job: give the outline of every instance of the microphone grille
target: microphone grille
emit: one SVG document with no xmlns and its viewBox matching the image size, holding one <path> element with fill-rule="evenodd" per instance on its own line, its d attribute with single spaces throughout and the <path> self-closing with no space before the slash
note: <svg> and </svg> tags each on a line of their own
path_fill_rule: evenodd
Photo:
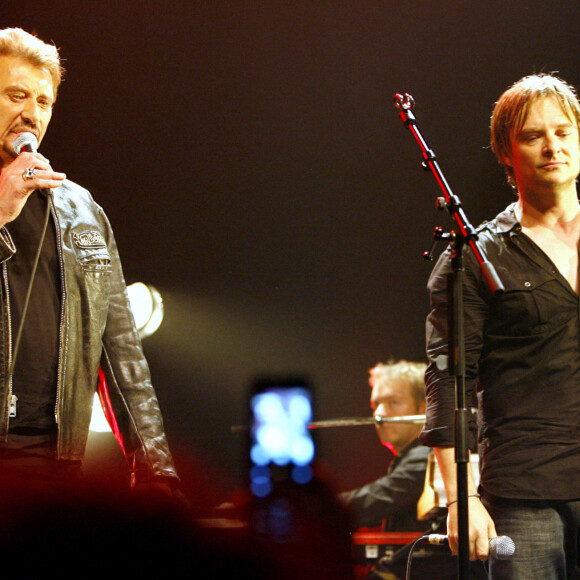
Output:
<svg viewBox="0 0 580 580">
<path fill-rule="evenodd" d="M 13 147 L 16 154 L 19 155 L 22 150 L 27 150 L 35 153 L 38 147 L 38 143 L 37 139 L 35 135 L 29 132 L 22 132 L 14 139 L 13 143 Z"/>
<path fill-rule="evenodd" d="M 507 536 L 501 536 L 494 538 L 490 539 L 490 549 L 491 555 L 495 558 L 499 560 L 510 558 L 514 554 L 515 550 L 515 544 L 511 538 Z"/>
</svg>

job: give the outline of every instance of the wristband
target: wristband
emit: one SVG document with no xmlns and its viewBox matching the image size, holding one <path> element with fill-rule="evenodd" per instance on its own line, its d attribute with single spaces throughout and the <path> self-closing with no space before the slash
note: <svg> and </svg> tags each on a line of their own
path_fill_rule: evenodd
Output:
<svg viewBox="0 0 580 580">
<path fill-rule="evenodd" d="M 448 507 L 453 504 L 459 501 L 456 499 L 449 502 L 447 502 L 447 507 Z M 477 494 L 471 494 L 467 496 L 468 498 L 473 497 L 475 497 L 480 498 L 480 494 L 475 493 Z"/>
</svg>

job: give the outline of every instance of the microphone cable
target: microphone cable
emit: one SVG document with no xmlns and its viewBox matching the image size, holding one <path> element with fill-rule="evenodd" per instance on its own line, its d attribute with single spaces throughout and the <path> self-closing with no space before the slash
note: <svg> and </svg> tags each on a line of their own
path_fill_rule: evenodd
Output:
<svg viewBox="0 0 580 580">
<path fill-rule="evenodd" d="M 411 569 L 413 553 L 417 545 L 422 544 L 427 538 L 428 540 L 428 535 L 424 535 L 416 539 L 411 546 L 408 555 L 407 559 L 406 574 L 406 580 L 411 580 Z"/>
<path fill-rule="evenodd" d="M 10 393 L 12 379 L 20 345 L 24 324 L 26 317 L 36 273 L 45 239 L 48 227 L 50 216 L 52 192 L 48 189 L 39 190 L 46 196 L 46 208 L 43 226 L 35 258 L 33 265 L 20 320 L 18 331 L 14 345 L 10 364 L 6 382 L 6 390 Z"/>
</svg>

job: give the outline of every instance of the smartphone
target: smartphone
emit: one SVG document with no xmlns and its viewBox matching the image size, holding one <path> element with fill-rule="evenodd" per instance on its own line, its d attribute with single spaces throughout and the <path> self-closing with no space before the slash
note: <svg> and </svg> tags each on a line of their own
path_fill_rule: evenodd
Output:
<svg viewBox="0 0 580 580">
<path fill-rule="evenodd" d="M 247 503 L 248 530 L 253 552 L 265 571 L 264 578 L 351 578 L 352 571 L 350 533 L 350 521 L 332 490 L 321 480 L 316 468 L 316 429 L 311 428 L 314 413 L 313 390 L 309 380 L 303 377 L 268 377 L 255 380 L 250 389 L 247 406 L 250 416 L 248 443 L 248 466 L 250 499 Z"/>
<path fill-rule="evenodd" d="M 312 389 L 308 381 L 302 377 L 288 377 L 278 378 L 258 378 L 253 384 L 249 400 L 250 422 L 249 459 L 249 485 L 253 496 L 263 498 L 275 492 L 277 487 L 290 484 L 301 485 L 309 484 L 313 476 L 312 466 L 315 458 L 315 444 L 312 432 L 309 426 L 313 418 L 313 408 Z"/>
</svg>

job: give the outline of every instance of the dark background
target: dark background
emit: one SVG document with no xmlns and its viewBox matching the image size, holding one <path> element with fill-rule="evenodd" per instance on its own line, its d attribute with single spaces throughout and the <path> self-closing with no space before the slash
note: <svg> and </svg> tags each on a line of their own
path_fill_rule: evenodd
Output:
<svg viewBox="0 0 580 580">
<path fill-rule="evenodd" d="M 577 36 L 580 8 L 578 1 L 394 1 L 390 0 L 312 1 L 20 1 L 3 1 L 0 10 L 3 26 L 20 26 L 59 46 L 68 72 L 42 150 L 56 168 L 89 189 L 106 210 L 115 229 L 128 283 L 143 281 L 156 286 L 165 299 L 166 319 L 157 333 L 144 342 L 172 446 L 187 486 L 201 474 L 226 496 L 240 483 L 244 438 L 230 429 L 244 422 L 247 387 L 255 373 L 303 372 L 316 386 L 316 419 L 369 415 L 367 369 L 389 358 L 424 359 L 423 321 L 429 306 L 425 288 L 431 265 L 422 259 L 436 225 L 451 226 L 449 215 L 435 211 L 435 198 L 441 193 L 432 175 L 422 170 L 420 149 L 392 106 L 393 93 L 408 92 L 415 96 L 418 124 L 473 224 L 493 216 L 513 199 L 502 173 L 487 145 L 491 105 L 506 87 L 527 73 L 556 71 L 576 86 L 580 81 L 580 54 Z M 319 454 L 339 489 L 356 486 L 384 473 L 386 459 L 371 426 L 329 428 L 318 431 Z"/>
</svg>

